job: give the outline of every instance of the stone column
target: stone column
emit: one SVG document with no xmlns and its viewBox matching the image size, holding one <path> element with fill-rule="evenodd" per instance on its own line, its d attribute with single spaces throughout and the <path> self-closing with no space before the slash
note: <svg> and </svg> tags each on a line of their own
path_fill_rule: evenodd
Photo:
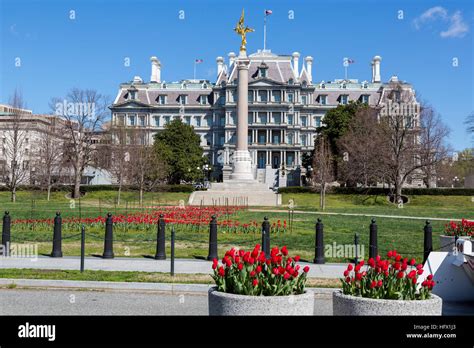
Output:
<svg viewBox="0 0 474 348">
<path fill-rule="evenodd" d="M 236 149 L 233 156 L 233 169 L 229 179 L 244 180 L 254 180 L 251 168 L 251 158 L 248 149 L 248 76 L 249 64 L 250 62 L 245 51 L 241 51 L 238 58 L 235 62 L 237 64 L 238 76 L 238 89 L 237 112 L 237 140 Z"/>
</svg>

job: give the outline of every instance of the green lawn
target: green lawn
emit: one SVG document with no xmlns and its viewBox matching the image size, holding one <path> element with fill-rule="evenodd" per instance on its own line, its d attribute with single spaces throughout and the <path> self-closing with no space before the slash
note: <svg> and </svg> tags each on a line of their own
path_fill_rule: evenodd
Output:
<svg viewBox="0 0 474 348">
<path fill-rule="evenodd" d="M 0 269 L 0 278 L 15 279 L 46 279 L 50 280 L 54 279 L 84 281 L 132 282 L 174 283 L 211 284 L 215 283 L 209 274 L 176 274 L 172 277 L 169 273 L 147 272 L 108 271 L 94 271 L 86 270 L 82 273 L 76 270 L 48 270 L 26 269 Z M 341 282 L 337 279 L 313 278 L 308 278 L 307 283 L 307 287 L 339 287 Z M 15 288 L 16 286 L 8 285 L 7 288 Z"/>
<path fill-rule="evenodd" d="M 353 213 L 367 214 L 368 216 L 317 215 L 319 198 L 318 194 L 285 194 L 282 199 L 285 205 L 291 197 L 296 203 L 295 209 L 316 212 L 316 214 L 295 214 L 293 230 L 271 235 L 272 245 L 287 245 L 291 253 L 300 254 L 302 258 L 308 261 L 314 259 L 315 221 L 319 217 L 323 220 L 326 245 L 353 243 L 355 233 L 359 234 L 359 242 L 365 246 L 365 255 L 368 253 L 370 215 L 388 215 L 421 217 L 464 218 L 474 219 L 474 204 L 469 196 L 412 196 L 409 204 L 400 209 L 388 203 L 381 197 L 364 197 L 352 195 L 328 195 L 326 212 Z M 123 214 L 144 211 L 151 206 L 160 205 L 176 205 L 181 198 L 187 203 L 188 194 L 180 193 L 146 193 L 144 207 L 138 206 L 136 193 L 124 192 L 121 206 L 114 205 L 115 192 L 107 191 L 89 193 L 79 201 L 73 203 L 65 197 L 65 193 L 54 192 L 51 202 L 46 202 L 44 194 L 34 194 L 19 191 L 17 203 L 10 203 L 8 192 L 0 192 L 0 209 L 10 211 L 13 218 L 31 218 L 54 217 L 54 212 L 60 210 L 65 217 L 95 217 L 110 212 Z M 415 257 L 421 262 L 423 250 L 423 220 L 377 217 L 379 249 L 382 254 L 394 247 L 408 257 Z M 133 228 L 115 228 L 114 233 L 114 249 L 116 256 L 126 256 L 139 257 L 146 255 L 154 255 L 156 247 L 156 225 L 140 225 Z M 208 255 L 208 226 L 198 228 L 176 226 L 176 257 L 202 258 Z M 52 231 L 25 224 L 22 230 L 12 226 L 12 242 L 26 242 L 30 241 L 38 243 L 40 253 L 47 254 L 51 252 Z M 262 240 L 259 232 L 246 234 L 226 232 L 224 228 L 220 228 L 218 237 L 219 245 L 219 255 L 232 246 L 249 248 Z M 275 212 L 264 212 L 240 211 L 229 218 L 245 223 L 255 220 L 260 224 L 266 214 L 272 223 L 278 220 L 288 220 L 288 213 L 284 206 Z M 103 251 L 103 226 L 87 229 L 86 255 L 100 255 Z M 63 229 L 63 251 L 65 255 L 80 255 L 79 230 L 68 230 L 66 225 Z M 445 221 L 432 221 L 434 248 L 438 247 L 438 236 L 444 229 Z M 347 258 L 337 256 L 326 259 L 330 262 L 348 261 Z M 167 253 L 170 254 L 170 235 L 171 225 L 167 228 Z"/>
</svg>

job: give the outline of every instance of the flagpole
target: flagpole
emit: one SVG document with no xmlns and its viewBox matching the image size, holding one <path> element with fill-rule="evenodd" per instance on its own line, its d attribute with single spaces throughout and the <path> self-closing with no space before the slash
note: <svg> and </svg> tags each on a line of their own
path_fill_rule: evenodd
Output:
<svg viewBox="0 0 474 348">
<path fill-rule="evenodd" d="M 345 80 L 347 80 L 347 78 L 348 66 L 345 66 Z"/>
<path fill-rule="evenodd" d="M 266 21 L 267 15 L 265 11 L 264 16 L 264 44 L 263 49 L 265 52 L 266 48 Z"/>
<path fill-rule="evenodd" d="M 196 78 L 196 60 L 194 63 L 194 71 L 193 80 L 197 79 Z"/>
</svg>

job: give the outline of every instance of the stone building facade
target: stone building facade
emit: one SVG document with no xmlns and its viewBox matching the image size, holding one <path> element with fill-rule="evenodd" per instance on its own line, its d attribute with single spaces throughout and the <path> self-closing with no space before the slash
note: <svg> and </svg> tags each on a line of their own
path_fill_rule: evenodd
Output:
<svg viewBox="0 0 474 348">
<path fill-rule="evenodd" d="M 373 106 L 380 106 L 394 82 L 400 83 L 395 75 L 386 84 L 381 81 L 381 57 L 375 56 L 372 61 L 372 75 L 370 80 L 340 79 L 325 81 L 315 77 L 321 74 L 313 70 L 313 58 L 307 55 L 300 63 L 300 55 L 297 51 L 290 55 L 277 55 L 268 50 L 260 50 L 250 56 L 248 95 L 248 145 L 252 160 L 254 176 L 258 181 L 267 183 L 269 187 L 300 185 L 307 168 L 303 168 L 303 156 L 313 150 L 315 137 L 327 111 L 340 105 L 358 101 Z M 145 129 L 147 134 L 146 142 L 152 143 L 154 134 L 162 130 L 167 123 L 176 118 L 192 126 L 201 138 L 201 144 L 213 168 L 212 177 L 219 181 L 228 178 L 231 171 L 232 154 L 235 148 L 237 85 L 235 53 L 230 52 L 227 61 L 222 57 L 217 57 L 217 75 L 215 81 L 201 80 L 182 80 L 178 82 L 166 82 L 161 79 L 161 62 L 155 57 L 151 57 L 151 75 L 149 83 L 137 76 L 131 82 L 121 84 L 111 109 L 112 113 L 112 126 L 122 126 Z M 404 89 L 414 94 L 412 86 L 404 82 L 400 82 Z"/>
</svg>

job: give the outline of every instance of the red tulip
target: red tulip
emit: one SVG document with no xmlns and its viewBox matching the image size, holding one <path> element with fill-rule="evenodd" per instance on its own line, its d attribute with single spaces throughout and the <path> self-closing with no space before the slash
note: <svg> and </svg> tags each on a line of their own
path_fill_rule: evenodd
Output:
<svg viewBox="0 0 474 348">
<path fill-rule="evenodd" d="M 285 256 L 289 255 L 288 254 L 288 250 L 286 246 L 283 246 L 281 250 L 281 253 Z"/>
<path fill-rule="evenodd" d="M 252 283 L 254 287 L 258 286 L 258 279 L 254 279 Z"/>
<path fill-rule="evenodd" d="M 305 266 L 303 269 L 304 272 L 307 273 L 308 273 L 310 269 L 309 266 Z"/>
<path fill-rule="evenodd" d="M 431 281 L 433 279 L 433 275 L 431 274 L 430 273 L 427 277 L 427 279 Z"/>
<path fill-rule="evenodd" d="M 262 271 L 262 267 L 259 265 L 258 265 L 255 270 L 257 274 L 261 272 Z"/>
<path fill-rule="evenodd" d="M 349 274 L 349 271 L 347 270 L 344 271 L 344 275 L 346 278 Z"/>
<path fill-rule="evenodd" d="M 405 272 L 401 271 L 397 273 L 397 278 L 400 279 L 404 277 L 404 273 Z"/>
<path fill-rule="evenodd" d="M 370 288 L 373 289 L 377 284 L 378 283 L 374 280 L 373 280 L 370 285 Z"/>
<path fill-rule="evenodd" d="M 377 287 L 380 287 L 378 288 L 382 287 L 383 283 L 382 279 L 381 281 L 380 279 L 377 283 Z"/>
<path fill-rule="evenodd" d="M 222 277 L 224 277 L 225 273 L 225 271 L 223 267 L 221 266 L 218 271 L 218 274 Z"/>
<path fill-rule="evenodd" d="M 298 256 L 297 254 L 294 258 L 295 262 L 299 262 L 300 258 L 299 254 Z"/>
<path fill-rule="evenodd" d="M 352 264 L 348 264 L 347 269 L 347 270 L 352 271 L 353 269 L 353 268 Z"/>
<path fill-rule="evenodd" d="M 241 271 L 243 268 L 243 264 L 241 263 L 239 263 L 238 266 L 237 265 L 239 271 Z"/>
<path fill-rule="evenodd" d="M 413 266 L 415 265 L 416 261 L 413 257 L 410 262 L 410 265 Z"/>
</svg>

